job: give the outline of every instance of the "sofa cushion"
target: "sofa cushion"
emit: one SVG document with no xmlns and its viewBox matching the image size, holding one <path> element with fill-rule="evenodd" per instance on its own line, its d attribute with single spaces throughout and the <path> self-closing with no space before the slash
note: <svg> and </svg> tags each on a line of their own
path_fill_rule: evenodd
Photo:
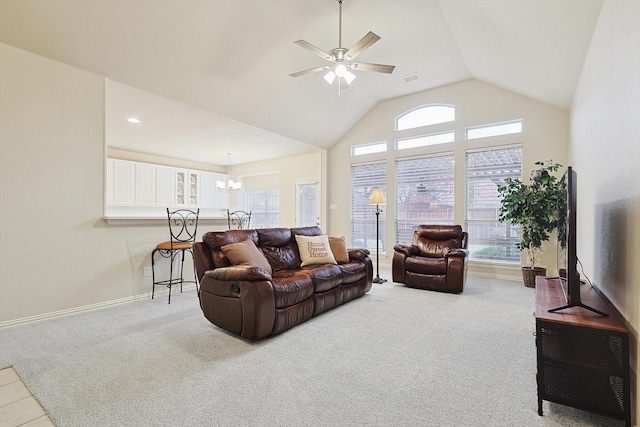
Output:
<svg viewBox="0 0 640 427">
<path fill-rule="evenodd" d="M 302 266 L 317 264 L 337 264 L 335 259 L 332 254 L 327 235 L 315 236 L 309 236 L 295 235 L 296 242 L 297 242 Z"/>
<path fill-rule="evenodd" d="M 337 265 L 329 264 L 323 265 L 311 265 L 303 267 L 301 271 L 309 273 L 312 278 L 314 286 L 314 292 L 317 293 L 327 291 L 343 283 L 343 277 L 341 269 Z"/>
<path fill-rule="evenodd" d="M 348 262 L 350 263 L 340 264 L 338 266 L 342 272 L 343 279 L 343 283 L 354 283 L 363 278 L 366 277 L 367 271 L 366 264 L 362 262 Z"/>
<path fill-rule="evenodd" d="M 221 267 L 228 267 L 232 264 L 221 249 L 222 246 L 233 243 L 237 243 L 249 239 L 256 243 L 258 242 L 258 235 L 256 230 L 230 230 L 228 231 L 223 231 L 209 232 L 204 234 L 202 239 L 207 245 L 211 251 L 213 261 L 216 268 Z"/>
<path fill-rule="evenodd" d="M 337 263 L 342 264 L 340 263 L 345 263 L 349 262 L 349 253 L 346 244 L 346 240 L 344 236 L 340 237 L 329 237 L 329 242 L 332 253 Z"/>
<path fill-rule="evenodd" d="M 281 270 L 273 273 L 272 280 L 272 286 L 274 294 L 275 304 L 275 308 L 282 308 L 291 306 L 301 302 L 313 295 L 314 290 L 312 278 L 310 274 L 297 270 Z"/>
<path fill-rule="evenodd" d="M 251 240 L 245 240 L 241 242 L 228 244 L 221 247 L 222 250 L 231 263 L 236 266 L 259 267 L 263 269 L 270 274 L 272 273 L 272 268 L 265 257 L 262 251 L 256 247 L 255 243 Z"/>
<path fill-rule="evenodd" d="M 434 257 L 443 257 L 447 251 L 457 248 L 461 248 L 462 242 L 462 229 L 460 225 L 441 225 L 437 226 L 431 225 L 429 226 L 421 226 L 414 232 L 413 241 L 413 245 L 417 246 L 423 256 Z"/>
<path fill-rule="evenodd" d="M 301 262 L 296 242 L 292 238 L 291 230 L 286 228 L 272 228 L 270 229 L 258 229 L 258 245 L 262 250 L 266 258 L 272 267 L 273 271 L 284 270 L 294 270 L 300 267 Z"/>
<path fill-rule="evenodd" d="M 446 260 L 443 258 L 435 258 L 416 256 L 411 256 L 406 259 L 405 266 L 406 273 L 407 272 L 417 273 L 425 275 L 446 275 Z"/>
</svg>

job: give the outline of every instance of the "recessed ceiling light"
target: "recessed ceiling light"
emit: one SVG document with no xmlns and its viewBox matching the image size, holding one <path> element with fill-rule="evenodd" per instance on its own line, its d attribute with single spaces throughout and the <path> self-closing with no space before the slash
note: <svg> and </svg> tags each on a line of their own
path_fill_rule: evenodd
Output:
<svg viewBox="0 0 640 427">
<path fill-rule="evenodd" d="M 131 117 L 126 120 L 131 123 L 136 123 L 136 124 L 140 123 L 140 120 L 139 119 L 134 117 Z"/>
</svg>

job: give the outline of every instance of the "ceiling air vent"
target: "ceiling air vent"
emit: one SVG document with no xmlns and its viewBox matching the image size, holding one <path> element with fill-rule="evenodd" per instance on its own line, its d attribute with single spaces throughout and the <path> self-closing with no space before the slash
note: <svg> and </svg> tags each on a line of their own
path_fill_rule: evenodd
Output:
<svg viewBox="0 0 640 427">
<path fill-rule="evenodd" d="M 401 78 L 405 83 L 409 83 L 411 82 L 419 79 L 419 77 L 416 73 L 408 75 L 401 77 Z"/>
</svg>

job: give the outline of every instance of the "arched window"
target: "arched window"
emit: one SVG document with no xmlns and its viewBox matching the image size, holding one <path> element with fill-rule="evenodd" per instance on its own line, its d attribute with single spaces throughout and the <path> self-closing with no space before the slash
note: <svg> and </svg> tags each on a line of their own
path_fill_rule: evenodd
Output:
<svg viewBox="0 0 640 427">
<path fill-rule="evenodd" d="M 396 118 L 396 131 L 399 131 L 448 122 L 455 121 L 455 106 L 443 104 L 431 104 L 429 105 L 421 106 L 411 110 L 401 115 Z"/>
</svg>

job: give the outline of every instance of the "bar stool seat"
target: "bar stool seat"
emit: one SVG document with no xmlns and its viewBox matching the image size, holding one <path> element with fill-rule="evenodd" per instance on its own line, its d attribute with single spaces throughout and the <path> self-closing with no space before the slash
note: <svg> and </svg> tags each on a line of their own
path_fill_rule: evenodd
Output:
<svg viewBox="0 0 640 427">
<path fill-rule="evenodd" d="M 156 247 L 157 250 L 185 250 L 192 249 L 193 245 L 193 243 L 189 242 L 179 242 L 175 243 L 170 241 L 159 243 Z"/>
</svg>

